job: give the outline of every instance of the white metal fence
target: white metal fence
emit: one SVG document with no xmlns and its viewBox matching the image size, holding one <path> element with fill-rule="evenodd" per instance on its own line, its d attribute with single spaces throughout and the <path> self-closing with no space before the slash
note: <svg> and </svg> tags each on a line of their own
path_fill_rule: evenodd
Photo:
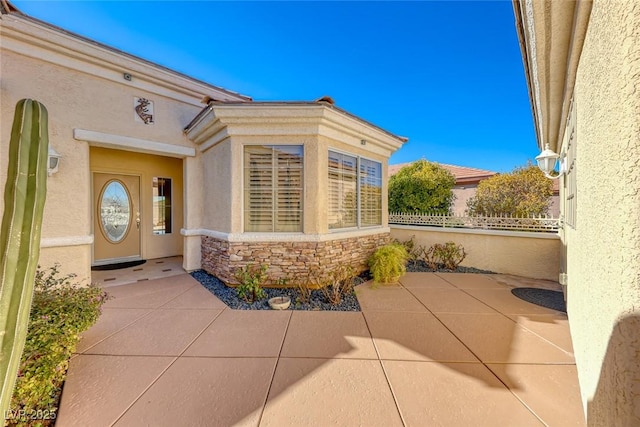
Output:
<svg viewBox="0 0 640 427">
<path fill-rule="evenodd" d="M 559 225 L 559 219 L 547 216 L 529 217 L 497 216 L 484 217 L 478 216 L 450 215 L 426 214 L 404 213 L 389 213 L 389 224 L 394 224 L 422 226 L 460 228 L 506 230 L 544 232 L 557 232 Z"/>
</svg>

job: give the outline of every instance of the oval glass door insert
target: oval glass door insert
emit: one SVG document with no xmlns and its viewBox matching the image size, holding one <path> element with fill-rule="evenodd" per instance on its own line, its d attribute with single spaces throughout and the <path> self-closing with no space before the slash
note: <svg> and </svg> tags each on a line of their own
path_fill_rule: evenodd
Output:
<svg viewBox="0 0 640 427">
<path fill-rule="evenodd" d="M 99 207 L 102 230 L 107 239 L 114 243 L 120 242 L 125 237 L 131 222 L 131 207 L 130 198 L 124 185 L 119 180 L 110 180 L 103 188 Z"/>
</svg>

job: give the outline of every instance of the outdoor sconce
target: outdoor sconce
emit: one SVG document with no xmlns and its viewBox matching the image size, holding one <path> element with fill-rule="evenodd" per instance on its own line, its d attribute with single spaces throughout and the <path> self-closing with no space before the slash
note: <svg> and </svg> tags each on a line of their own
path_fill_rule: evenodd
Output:
<svg viewBox="0 0 640 427">
<path fill-rule="evenodd" d="M 54 174 L 58 172 L 59 162 L 62 157 L 63 156 L 58 153 L 49 145 L 48 150 L 48 163 L 47 168 L 48 176 L 52 176 Z"/>
<path fill-rule="evenodd" d="M 539 168 L 544 174 L 547 178 L 552 179 L 557 179 L 565 173 L 565 166 L 564 157 L 561 160 L 559 155 L 550 149 L 549 144 L 546 144 L 544 150 L 535 158 L 537 162 Z M 557 175 L 550 175 L 555 169 L 558 158 L 560 161 L 560 166 L 559 171 Z"/>
</svg>

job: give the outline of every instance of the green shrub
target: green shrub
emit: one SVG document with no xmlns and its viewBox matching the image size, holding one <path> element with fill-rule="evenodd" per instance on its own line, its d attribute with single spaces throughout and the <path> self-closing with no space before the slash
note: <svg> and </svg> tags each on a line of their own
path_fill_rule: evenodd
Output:
<svg viewBox="0 0 640 427">
<path fill-rule="evenodd" d="M 415 240 L 415 234 L 409 240 L 405 241 L 399 241 L 398 239 L 394 239 L 391 243 L 403 245 L 407 251 L 408 255 L 408 259 L 414 266 L 424 255 L 426 250 L 424 246 L 420 245 L 416 245 Z"/>
<path fill-rule="evenodd" d="M 450 241 L 443 244 L 435 244 L 424 252 L 424 261 L 432 270 L 436 270 L 441 267 L 450 270 L 456 270 L 458 266 L 464 259 L 467 255 L 462 245 L 456 245 L 455 242 Z"/>
<path fill-rule="evenodd" d="M 381 283 L 385 284 L 397 282 L 400 277 L 406 272 L 406 264 L 409 259 L 409 255 L 406 248 L 402 244 L 390 243 L 377 249 L 368 260 L 370 271 L 376 283 Z"/>
<path fill-rule="evenodd" d="M 450 214 L 451 205 L 455 198 L 452 190 L 455 184 L 455 178 L 448 170 L 437 164 L 422 159 L 414 162 L 404 167 L 389 179 L 388 190 L 388 206 L 390 212 L 426 212 L 442 214 Z"/>
<path fill-rule="evenodd" d="M 539 216 L 537 215 L 547 214 L 553 193 L 552 181 L 546 178 L 537 166 L 529 163 L 525 166 L 516 168 L 511 173 L 499 174 L 483 180 L 478 184 L 475 195 L 467 201 L 467 214 L 473 216 L 511 215 L 519 217 Z"/>
<path fill-rule="evenodd" d="M 35 287 L 26 342 L 20 364 L 16 386 L 12 399 L 8 425 L 47 425 L 47 420 L 40 420 L 36 423 L 25 416 L 23 420 L 15 415 L 23 413 L 27 415 L 41 414 L 46 417 L 55 419 L 62 385 L 65 379 L 69 360 L 80 338 L 80 334 L 94 324 L 101 313 L 101 307 L 107 299 L 107 294 L 97 286 L 82 286 L 72 281 L 76 275 L 61 276 L 57 265 L 46 271 L 38 270 L 35 276 Z"/>
<path fill-rule="evenodd" d="M 235 276 L 239 283 L 236 290 L 239 297 L 250 303 L 266 297 L 266 293 L 262 287 L 262 284 L 267 280 L 267 274 L 266 274 L 268 267 L 267 265 L 256 266 L 249 264 L 244 267 L 236 270 Z"/>
</svg>

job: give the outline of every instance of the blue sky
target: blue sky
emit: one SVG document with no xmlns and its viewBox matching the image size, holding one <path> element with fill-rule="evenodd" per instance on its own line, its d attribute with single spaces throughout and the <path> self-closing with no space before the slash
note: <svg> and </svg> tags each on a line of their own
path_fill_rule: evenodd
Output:
<svg viewBox="0 0 640 427">
<path fill-rule="evenodd" d="M 14 0 L 14 4 L 26 14 L 213 84 L 250 96 L 256 100 L 313 100 L 325 95 L 333 97 L 337 105 L 393 133 L 408 137 L 410 141 L 390 159 L 391 164 L 421 159 L 503 172 L 524 164 L 538 154 L 511 1 L 315 2 L 290 2 L 50 1 Z"/>
</svg>

